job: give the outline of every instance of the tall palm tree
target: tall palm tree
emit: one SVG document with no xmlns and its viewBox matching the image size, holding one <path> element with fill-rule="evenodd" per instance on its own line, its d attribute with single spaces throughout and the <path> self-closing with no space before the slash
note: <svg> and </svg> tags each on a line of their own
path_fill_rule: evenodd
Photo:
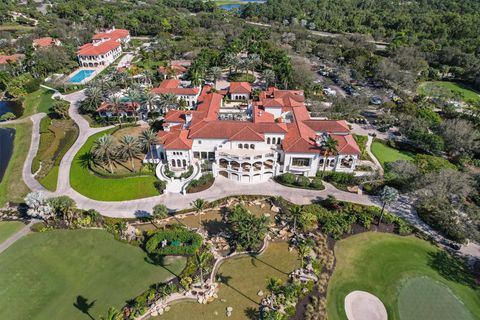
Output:
<svg viewBox="0 0 480 320">
<path fill-rule="evenodd" d="M 202 211 L 206 209 L 208 203 L 206 200 L 199 198 L 197 199 L 190 204 L 195 208 L 195 209 L 198 215 L 199 213 L 199 220 L 201 226 L 201 215 Z"/>
<path fill-rule="evenodd" d="M 179 102 L 177 98 L 174 94 L 161 94 L 159 97 L 159 104 L 164 113 L 171 109 L 178 109 L 179 105 Z"/>
<path fill-rule="evenodd" d="M 104 320 L 119 320 L 122 318 L 122 314 L 116 308 L 112 307 L 111 306 L 108 310 L 107 316 L 106 317 L 102 317 L 99 319 Z"/>
<path fill-rule="evenodd" d="M 380 194 L 380 200 L 383 202 L 380 217 L 378 222 L 378 226 L 380 224 L 383 217 L 384 213 L 385 206 L 394 202 L 398 199 L 399 195 L 398 190 L 392 187 L 386 186 L 382 189 L 382 190 Z"/>
<path fill-rule="evenodd" d="M 338 141 L 335 140 L 329 136 L 323 143 L 321 147 L 324 151 L 324 156 L 323 154 L 324 160 L 322 172 L 322 176 L 321 177 L 323 178 L 326 168 L 327 162 L 327 157 L 328 153 L 336 154 L 337 153 L 337 149 Z"/>
<path fill-rule="evenodd" d="M 280 279 L 276 279 L 272 277 L 267 280 L 267 285 L 266 287 L 269 292 L 270 292 L 271 298 L 271 303 L 270 307 L 273 311 L 275 297 L 276 293 L 280 288 L 282 284 L 281 280 Z"/>
<path fill-rule="evenodd" d="M 200 272 L 200 276 L 201 286 L 202 290 L 204 288 L 204 284 L 203 271 L 210 258 L 210 256 L 208 252 L 205 251 L 199 254 L 198 251 L 195 256 L 195 260 L 194 261 L 195 265 Z"/>
<path fill-rule="evenodd" d="M 116 114 L 117 115 L 120 126 L 122 125 L 122 120 L 121 122 L 122 117 L 120 113 L 121 111 L 122 102 L 120 97 L 117 95 L 112 95 L 111 97 L 110 95 L 109 103 L 111 104 L 114 114 Z"/>
<path fill-rule="evenodd" d="M 124 135 L 120 140 L 120 144 L 118 150 L 119 155 L 123 158 L 127 158 L 131 163 L 132 171 L 135 171 L 134 160 L 134 158 L 140 154 L 141 145 L 140 144 L 138 140 L 134 137 L 130 135 Z"/>
<path fill-rule="evenodd" d="M 102 101 L 103 95 L 102 91 L 100 86 L 94 85 L 90 85 L 84 91 L 86 98 L 84 103 L 88 106 L 88 110 L 96 110 Z"/>
<path fill-rule="evenodd" d="M 139 137 L 139 140 L 142 146 L 150 155 L 150 159 L 154 160 L 153 159 L 153 154 L 152 145 L 156 144 L 157 142 L 157 138 L 156 134 L 153 130 L 149 129 L 142 131 Z"/>
<path fill-rule="evenodd" d="M 221 77 L 222 71 L 223 70 L 219 67 L 215 66 L 211 68 L 210 67 L 209 74 L 213 81 L 216 88 L 217 80 Z"/>
<path fill-rule="evenodd" d="M 252 73 L 253 75 L 255 70 L 255 69 L 257 66 L 261 64 L 261 60 L 259 56 L 259 55 L 254 53 L 249 55 L 246 60 L 247 72 L 248 73 L 251 69 Z"/>
<path fill-rule="evenodd" d="M 290 215 L 293 220 L 293 232 L 295 235 L 296 231 L 297 221 L 301 216 L 303 213 L 303 209 L 301 206 L 295 205 L 296 206 L 292 206 L 289 210 Z"/>
<path fill-rule="evenodd" d="M 303 270 L 304 266 L 304 261 L 306 257 L 310 254 L 311 248 L 305 243 L 300 243 L 297 248 L 297 250 L 301 263 L 301 267 Z"/>
<path fill-rule="evenodd" d="M 150 92 L 146 92 L 143 96 L 143 102 L 147 105 L 150 112 L 154 110 L 154 105 L 157 98 L 157 97 L 154 93 Z"/>
<path fill-rule="evenodd" d="M 94 157 L 104 163 L 108 163 L 110 169 L 110 173 L 113 173 L 112 161 L 115 158 L 117 150 L 116 146 L 111 135 L 104 135 L 99 138 L 94 142 L 93 149 L 93 153 Z"/>
<path fill-rule="evenodd" d="M 224 57 L 224 63 L 228 66 L 229 70 L 229 75 L 233 74 L 232 73 L 232 68 L 237 66 L 238 64 L 238 58 L 236 54 L 232 53 L 227 53 Z"/>
<path fill-rule="evenodd" d="M 267 88 L 271 86 L 271 85 L 275 83 L 276 76 L 274 71 L 270 69 L 267 69 L 263 71 L 262 76 L 263 80 L 265 81 L 266 85 Z"/>
</svg>

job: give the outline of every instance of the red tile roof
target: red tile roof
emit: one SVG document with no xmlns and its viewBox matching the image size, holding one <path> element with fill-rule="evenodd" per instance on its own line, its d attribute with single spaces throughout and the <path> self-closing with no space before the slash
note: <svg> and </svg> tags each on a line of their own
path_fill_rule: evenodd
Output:
<svg viewBox="0 0 480 320">
<path fill-rule="evenodd" d="M 158 69 L 159 72 L 163 74 L 168 74 L 171 72 L 176 74 L 177 75 L 183 74 L 183 73 L 187 72 L 187 68 L 181 65 L 173 65 L 169 67 L 161 66 Z"/>
<path fill-rule="evenodd" d="M 334 133 L 349 133 L 350 129 L 346 121 L 344 120 L 307 120 L 303 122 L 312 129 L 317 132 Z"/>
<path fill-rule="evenodd" d="M 163 144 L 163 148 L 166 150 L 190 150 L 192 146 L 192 140 L 188 139 L 188 130 L 181 129 L 181 126 L 175 126 L 171 128 L 170 127 L 170 131 L 159 131 L 157 134 L 158 139 L 161 144 Z"/>
<path fill-rule="evenodd" d="M 154 88 L 150 91 L 155 94 L 163 94 L 186 95 L 196 95 L 200 92 L 198 88 L 185 88 L 179 87 L 180 85 L 180 80 L 173 79 L 169 79 L 161 82 L 158 88 Z"/>
<path fill-rule="evenodd" d="M 128 37 L 129 33 L 129 31 L 125 29 L 114 29 L 112 30 L 108 30 L 108 31 L 95 34 L 92 38 L 92 40 L 100 40 L 109 39 L 114 41 L 118 41 L 120 39 Z"/>
<path fill-rule="evenodd" d="M 46 47 L 55 44 L 57 40 L 51 37 L 43 37 L 45 38 L 34 39 L 33 41 L 33 45 L 35 46 L 42 47 Z"/>
<path fill-rule="evenodd" d="M 249 94 L 252 92 L 252 88 L 249 82 L 231 82 L 230 85 L 229 91 L 230 93 L 243 94 Z"/>
<path fill-rule="evenodd" d="M 352 135 L 348 134 L 349 135 L 340 135 L 330 134 L 330 136 L 338 142 L 336 149 L 337 149 L 337 153 L 342 154 L 355 154 L 359 155 L 361 152 L 355 140 Z"/>
<path fill-rule="evenodd" d="M 230 137 L 229 140 L 234 141 L 263 141 L 265 140 L 264 136 L 260 134 L 255 131 L 250 127 L 244 127 Z"/>
<path fill-rule="evenodd" d="M 9 60 L 11 62 L 16 62 L 20 60 L 23 56 L 24 55 L 18 54 L 15 54 L 11 55 L 0 55 L 0 64 L 7 64 Z"/>
<path fill-rule="evenodd" d="M 80 48 L 77 53 L 78 55 L 83 56 L 95 56 L 105 54 L 121 46 L 121 44 L 113 40 L 108 41 L 97 44 L 93 44 L 89 43 L 82 46 Z"/>
<path fill-rule="evenodd" d="M 126 103 L 122 103 L 118 106 L 119 112 L 133 112 L 137 110 L 140 106 L 139 103 L 135 102 L 124 102 Z M 107 112 L 107 111 L 115 113 L 117 111 L 112 103 L 107 102 L 103 101 L 97 109 L 96 112 Z"/>
<path fill-rule="evenodd" d="M 249 128 L 258 134 L 273 133 L 285 133 L 287 130 L 285 124 L 277 123 L 255 123 L 244 121 L 219 120 L 215 121 L 203 121 L 191 128 L 189 138 L 218 139 L 230 139 L 235 136 L 235 140 L 241 140 L 243 137 L 236 134 L 245 128 Z"/>
</svg>

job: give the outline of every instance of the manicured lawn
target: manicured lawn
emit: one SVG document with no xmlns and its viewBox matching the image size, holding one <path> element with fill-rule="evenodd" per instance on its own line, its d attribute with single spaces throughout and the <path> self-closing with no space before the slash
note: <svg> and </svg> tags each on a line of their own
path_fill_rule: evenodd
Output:
<svg viewBox="0 0 480 320">
<path fill-rule="evenodd" d="M 267 295 L 266 282 L 270 277 L 279 278 L 286 281 L 288 273 L 299 266 L 299 262 L 297 256 L 294 252 L 289 252 L 287 244 L 283 242 L 270 243 L 266 251 L 258 257 L 253 257 L 247 256 L 225 261 L 221 266 L 217 275 L 223 279 L 218 295 L 220 297 L 213 302 L 206 305 L 201 305 L 195 302 L 182 302 L 173 305 L 170 311 L 158 318 L 158 320 L 199 319 L 205 320 L 216 319 L 226 319 L 226 308 L 230 306 L 233 307 L 232 315 L 229 319 L 235 320 L 240 319 L 250 319 L 249 315 L 258 309 L 258 304 L 262 298 L 257 295 L 258 291 L 263 290 Z"/>
<path fill-rule="evenodd" d="M 23 181 L 22 174 L 23 166 L 30 146 L 31 134 L 31 123 L 23 123 L 12 126 L 16 129 L 13 153 L 3 178 L 0 184 L 0 207 L 3 207 L 7 201 L 18 203 L 22 202 L 24 197 L 29 191 L 29 189 Z"/>
<path fill-rule="evenodd" d="M 37 113 L 43 112 L 48 113 L 53 101 L 52 96 L 53 92 L 44 88 L 40 88 L 40 89 L 26 96 L 24 102 L 24 112 L 22 117 L 26 117 L 31 115 Z"/>
<path fill-rule="evenodd" d="M 51 191 L 55 191 L 56 189 L 58 177 L 59 165 L 64 155 L 70 148 L 78 137 L 78 128 L 72 120 L 67 120 L 51 119 L 47 116 L 42 119 L 40 127 L 40 138 L 39 149 L 36 156 L 33 161 L 32 166 L 32 173 L 36 173 L 38 170 L 37 178 L 44 187 Z"/>
<path fill-rule="evenodd" d="M 417 89 L 417 93 L 429 96 L 434 96 L 439 95 L 440 91 L 444 95 L 453 99 L 458 98 L 465 101 L 480 101 L 480 93 L 475 91 L 467 86 L 460 83 L 455 82 L 443 81 L 435 81 L 431 82 L 423 82 Z"/>
<path fill-rule="evenodd" d="M 346 319 L 344 308 L 344 297 L 353 290 L 361 290 L 369 292 L 377 296 L 384 304 L 387 309 L 389 319 L 411 320 L 408 318 L 401 318 L 399 314 L 399 292 L 407 279 L 421 277 L 427 277 L 448 287 L 464 304 L 474 318 L 480 317 L 480 289 L 472 287 L 471 280 L 447 259 L 440 259 L 442 251 L 428 242 L 412 237 L 403 237 L 390 234 L 369 232 L 350 237 L 340 241 L 335 245 L 336 267 L 328 287 L 327 300 L 328 319 Z M 410 312 L 415 312 L 416 305 L 410 304 Z M 415 294 L 417 298 L 426 293 L 420 291 Z M 452 297 L 447 300 L 452 301 Z"/>
<path fill-rule="evenodd" d="M 112 133 L 115 129 L 111 129 L 97 133 L 90 137 L 78 152 L 73 160 L 70 173 L 70 183 L 73 188 L 80 193 L 92 199 L 107 201 L 117 201 L 137 199 L 159 195 L 153 184 L 156 179 L 153 175 L 140 176 L 121 178 L 104 178 L 93 174 L 84 164 L 85 162 L 81 160 L 82 156 L 88 153 L 91 149 L 95 140 L 108 133 Z"/>
<path fill-rule="evenodd" d="M 372 152 L 379 161 L 383 167 L 385 167 L 385 163 L 389 162 L 393 162 L 399 160 L 413 160 L 413 154 L 403 151 L 392 148 L 378 141 L 373 141 L 371 148 Z"/>
<path fill-rule="evenodd" d="M 411 278 L 406 282 L 400 291 L 399 298 L 399 314 L 401 319 L 422 320 L 448 320 L 452 319 L 463 320 L 473 320 L 472 316 L 461 302 L 451 292 L 448 288 L 437 282 L 425 277 Z"/>
<path fill-rule="evenodd" d="M 144 260 L 147 256 L 141 249 L 115 240 L 109 233 L 99 230 L 58 230 L 28 235 L 14 244 L 0 255 L 0 283 L 0 319 L 90 319 L 88 315 L 83 313 L 74 305 L 83 298 L 93 305 L 88 311 L 95 320 L 106 313 L 109 307 L 113 306 L 120 309 L 128 299 L 132 298 L 144 291 L 152 284 L 165 281 L 172 277 L 172 273 L 179 274 L 185 265 L 185 258 L 169 258 L 166 267 L 152 265 Z"/>
<path fill-rule="evenodd" d="M 0 221 L 0 243 L 4 242 L 7 239 L 25 226 L 25 224 L 21 222 L 15 221 Z"/>
</svg>

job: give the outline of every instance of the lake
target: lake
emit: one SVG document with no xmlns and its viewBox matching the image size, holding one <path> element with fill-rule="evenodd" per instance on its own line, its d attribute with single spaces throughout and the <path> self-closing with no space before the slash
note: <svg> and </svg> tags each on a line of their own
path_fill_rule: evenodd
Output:
<svg viewBox="0 0 480 320">
<path fill-rule="evenodd" d="M 8 112 L 12 112 L 13 113 L 18 117 L 20 117 L 23 113 L 23 108 L 21 103 L 16 101 L 0 101 L 0 116 Z"/>
<path fill-rule="evenodd" d="M 15 134 L 15 129 L 9 128 L 0 128 L 0 182 L 1 182 L 5 173 L 7 166 L 12 155 L 13 150 L 13 146 Z"/>
<path fill-rule="evenodd" d="M 242 4 L 252 3 L 264 3 L 267 1 L 265 0 L 241 0 L 239 1 L 243 3 L 241 4 L 239 3 L 226 4 L 218 6 L 220 7 L 220 8 L 228 11 L 240 8 Z"/>
</svg>

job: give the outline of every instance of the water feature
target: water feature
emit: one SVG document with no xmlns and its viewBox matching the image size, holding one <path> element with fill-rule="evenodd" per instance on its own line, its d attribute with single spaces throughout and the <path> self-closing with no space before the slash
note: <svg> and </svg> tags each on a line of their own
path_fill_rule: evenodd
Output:
<svg viewBox="0 0 480 320">
<path fill-rule="evenodd" d="M 0 99 L 0 116 L 8 112 L 12 112 L 17 116 L 15 117 L 20 117 L 23 113 L 23 108 L 21 103 L 16 101 L 1 101 Z"/>
<path fill-rule="evenodd" d="M 0 183 L 2 180 L 13 151 L 13 146 L 15 134 L 15 130 L 11 128 L 0 128 Z"/>
<path fill-rule="evenodd" d="M 84 69 L 79 71 L 73 76 L 70 78 L 70 82 L 73 83 L 80 83 L 91 76 L 95 71 L 96 70 L 88 70 Z"/>
<path fill-rule="evenodd" d="M 241 3 L 234 3 L 221 5 L 219 6 L 220 8 L 228 11 L 236 9 L 240 9 L 242 4 L 253 3 L 264 3 L 267 1 L 265 0 L 240 0 Z"/>
</svg>

